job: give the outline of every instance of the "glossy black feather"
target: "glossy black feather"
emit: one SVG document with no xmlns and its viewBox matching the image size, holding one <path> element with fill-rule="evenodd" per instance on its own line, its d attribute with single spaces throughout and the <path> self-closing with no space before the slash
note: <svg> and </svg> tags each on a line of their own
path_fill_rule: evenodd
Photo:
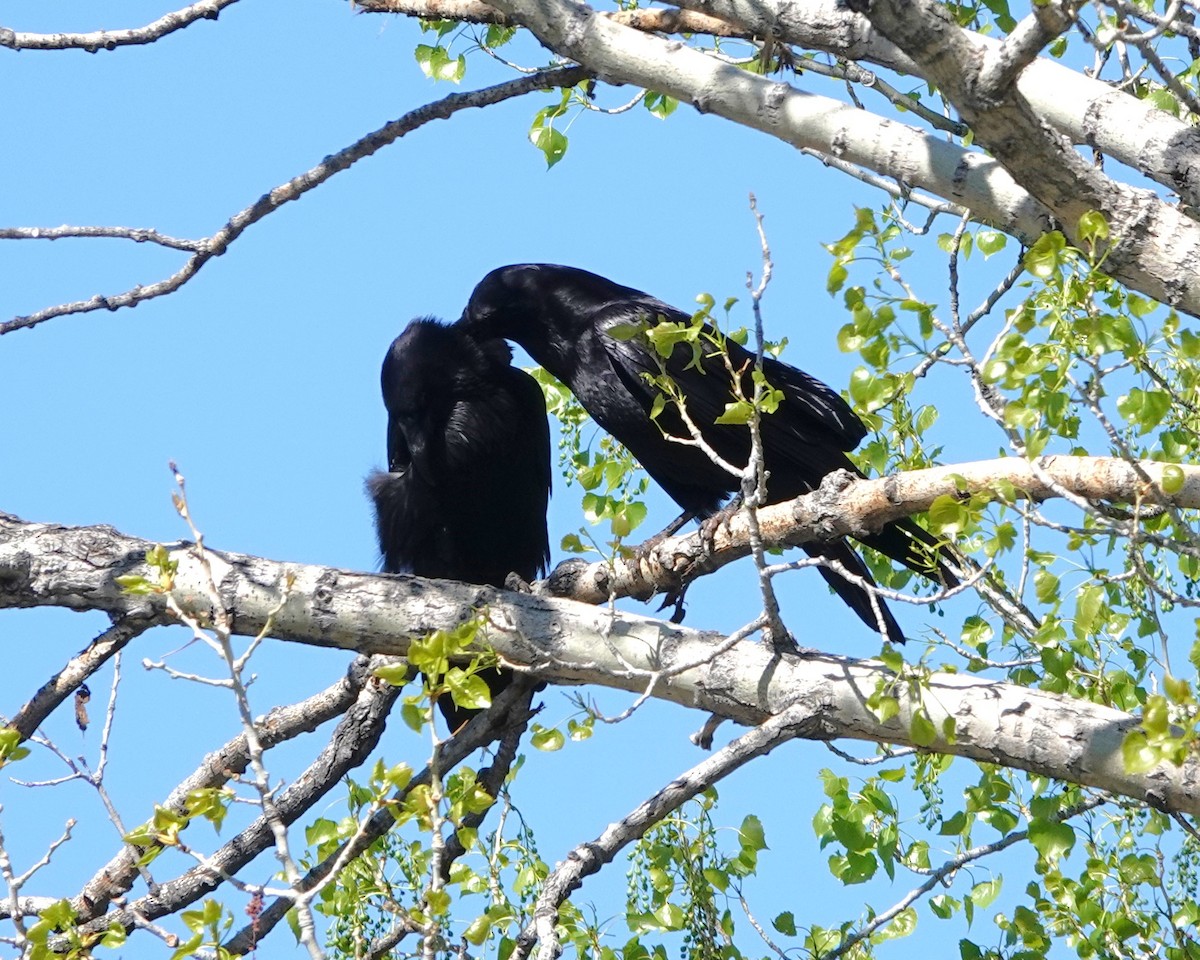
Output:
<svg viewBox="0 0 1200 960">
<path fill-rule="evenodd" d="M 663 319 L 688 323 L 690 315 L 637 290 L 576 268 L 547 264 L 517 264 L 493 270 L 475 289 L 460 324 L 479 340 L 501 336 L 519 343 L 537 362 L 569 387 L 596 422 L 625 445 L 677 504 L 699 516 L 709 516 L 740 483 L 700 449 L 666 440 L 660 427 L 677 436 L 688 436 L 682 420 L 669 404 L 655 424 L 649 417 L 658 389 L 642 375 L 660 373 L 658 360 L 641 338 L 627 339 L 607 335 L 615 326 Z M 809 374 L 769 357 L 763 358 L 766 380 L 785 395 L 779 409 L 761 420 L 769 502 L 779 502 L 816 489 L 827 474 L 841 468 L 862 475 L 846 455 L 867 435 L 863 423 L 838 393 Z M 696 368 L 691 349 L 680 344 L 666 362 L 666 369 L 684 394 L 689 414 L 720 457 L 740 467 L 749 460 L 749 433 L 743 425 L 714 423 L 734 397 L 724 361 L 716 355 L 705 357 Z M 957 581 L 943 563 L 929 560 L 933 538 L 916 524 L 902 519 L 862 541 L 916 571 L 947 585 Z M 873 629 L 881 627 L 866 591 L 822 566 L 821 573 L 839 595 Z M 809 555 L 837 560 L 852 573 L 872 583 L 862 559 L 844 542 L 805 544 Z M 743 371 L 743 389 L 749 397 L 754 355 L 730 340 L 727 345 L 734 368 Z M 900 642 L 903 634 L 881 601 L 882 633 Z"/>
<path fill-rule="evenodd" d="M 546 516 L 551 481 L 549 428 L 541 389 L 529 375 L 511 365 L 511 350 L 501 341 L 480 344 L 457 328 L 426 318 L 414 320 L 393 342 L 383 364 L 381 384 L 388 415 L 387 442 L 388 472 L 373 472 L 366 484 L 375 507 L 377 535 L 385 571 L 500 586 L 511 572 L 529 581 L 543 572 L 550 558 Z M 459 709 L 446 695 L 438 704 L 453 731 L 475 712 Z M 510 680 L 506 671 L 488 671 L 483 676 L 495 694 Z"/>
</svg>

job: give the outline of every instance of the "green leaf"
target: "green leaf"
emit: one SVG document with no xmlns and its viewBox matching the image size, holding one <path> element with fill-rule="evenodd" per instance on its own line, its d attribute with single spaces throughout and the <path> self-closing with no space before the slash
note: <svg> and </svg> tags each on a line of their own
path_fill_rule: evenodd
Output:
<svg viewBox="0 0 1200 960">
<path fill-rule="evenodd" d="M 716 419 L 715 424 L 745 424 L 749 422 L 753 414 L 753 405 L 747 401 L 741 400 L 726 404 L 724 412 Z"/>
<path fill-rule="evenodd" d="M 1163 685 L 1164 691 L 1171 702 L 1177 704 L 1191 703 L 1192 697 L 1188 680 L 1177 678 L 1168 673 L 1163 679 Z"/>
<path fill-rule="evenodd" d="M 17 730 L 7 727 L 0 729 L 0 764 L 17 761 L 29 755 L 30 749 L 21 745 L 21 735 Z"/>
<path fill-rule="evenodd" d="M 910 730 L 910 735 L 915 745 L 919 747 L 930 747 L 937 739 L 937 730 L 927 711 L 922 708 L 913 713 Z"/>
<path fill-rule="evenodd" d="M 447 50 L 439 44 L 434 46 L 422 44 L 415 47 L 414 56 L 423 73 L 428 77 L 437 81 L 448 80 L 457 84 L 465 74 L 465 57 L 461 55 L 451 59 Z"/>
<path fill-rule="evenodd" d="M 553 752 L 562 748 L 565 744 L 565 737 L 557 728 L 546 728 L 538 724 L 534 724 L 531 739 L 532 745 L 537 749 L 548 752 Z"/>
<path fill-rule="evenodd" d="M 486 915 L 479 915 L 467 928 L 463 934 L 463 938 L 473 945 L 477 947 L 482 945 L 486 940 L 492 926 L 490 918 Z"/>
<path fill-rule="evenodd" d="M 927 515 L 930 527 L 935 533 L 951 535 L 961 532 L 969 522 L 969 513 L 960 499 L 952 495 L 945 494 L 937 497 L 930 506 Z"/>
<path fill-rule="evenodd" d="M 882 928 L 871 937 L 872 942 L 881 942 L 910 935 L 915 930 L 917 923 L 917 913 L 912 907 L 908 907 L 898 913 Z"/>
<path fill-rule="evenodd" d="M 1062 822 L 1037 819 L 1030 822 L 1028 833 L 1030 841 L 1043 859 L 1053 860 L 1069 853 L 1075 842 L 1075 831 L 1069 824 Z"/>
<path fill-rule="evenodd" d="M 433 890 L 431 889 L 426 891 L 425 898 L 431 913 L 435 915 L 443 915 L 447 913 L 451 904 L 451 898 L 449 893 L 444 889 Z"/>
<path fill-rule="evenodd" d="M 768 848 L 765 839 L 765 835 L 761 821 L 757 816 L 751 814 L 744 818 L 739 831 L 740 841 L 744 849 L 749 849 L 757 852 Z"/>
<path fill-rule="evenodd" d="M 1066 239 L 1060 231 L 1049 231 L 1041 236 L 1026 253 L 1023 262 L 1026 270 L 1041 279 L 1049 279 L 1058 272 L 1066 247 Z"/>
<path fill-rule="evenodd" d="M 157 585 L 141 575 L 129 574 L 114 578 L 115 582 L 125 594 L 135 596 L 142 596 L 159 592 Z"/>
<path fill-rule="evenodd" d="M 1034 578 L 1036 595 L 1039 602 L 1048 604 L 1057 601 L 1059 593 L 1059 578 L 1045 569 L 1037 571 Z"/>
<path fill-rule="evenodd" d="M 566 136 L 552 127 L 535 125 L 530 129 L 530 139 L 534 146 L 543 152 L 547 162 L 547 169 L 551 168 L 561 160 L 567 151 L 568 143 Z"/>
<path fill-rule="evenodd" d="M 787 936 L 795 936 L 797 932 L 793 913 L 790 910 L 777 915 L 772 922 L 774 929 L 778 932 Z"/>
<path fill-rule="evenodd" d="M 1001 876 L 992 880 L 976 883 L 968 895 L 975 905 L 981 908 L 986 908 L 995 900 L 1001 891 L 1003 883 Z"/>
<path fill-rule="evenodd" d="M 1082 243 L 1094 244 L 1096 241 L 1109 239 L 1109 226 L 1104 214 L 1097 210 L 1091 210 L 1081 216 L 1078 225 L 1079 238 Z"/>
<path fill-rule="evenodd" d="M 485 709 L 491 705 L 491 693 L 485 681 L 477 675 L 470 674 L 460 668 L 450 668 L 446 675 L 445 680 L 454 701 L 458 706 L 469 709 Z"/>
<path fill-rule="evenodd" d="M 986 258 L 1004 249 L 1008 238 L 998 231 L 987 229 L 981 229 L 976 235 L 976 245 Z"/>
<path fill-rule="evenodd" d="M 642 322 L 636 323 L 618 323 L 606 328 L 603 333 L 612 339 L 620 341 L 627 341 L 632 340 L 643 334 L 647 329 L 646 323 Z"/>
<path fill-rule="evenodd" d="M 379 667 L 374 670 L 374 675 L 378 678 L 391 685 L 401 687 L 405 686 L 412 677 L 412 670 L 408 663 L 398 663 Z"/>
<path fill-rule="evenodd" d="M 1173 495 L 1182 491 L 1185 481 L 1185 475 L 1183 470 L 1178 466 L 1174 464 L 1169 464 L 1162 469 L 1161 486 L 1164 492 L 1169 495 Z"/>
<path fill-rule="evenodd" d="M 485 36 L 485 45 L 493 49 L 500 47 L 509 42 L 516 33 L 516 28 L 493 24 L 488 26 Z"/>
<path fill-rule="evenodd" d="M 643 103 L 647 110 L 654 116 L 660 119 L 664 119 L 672 114 L 678 106 L 678 101 L 669 95 L 647 91 Z"/>
</svg>

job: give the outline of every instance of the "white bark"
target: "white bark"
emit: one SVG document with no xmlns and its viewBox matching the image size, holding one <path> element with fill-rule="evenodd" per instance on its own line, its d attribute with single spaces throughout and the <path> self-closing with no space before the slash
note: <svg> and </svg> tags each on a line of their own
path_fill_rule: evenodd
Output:
<svg viewBox="0 0 1200 960">
<path fill-rule="evenodd" d="M 797 147 L 813 149 L 970 208 L 977 219 L 991 222 L 1029 244 L 1051 226 L 1050 215 L 992 159 L 923 133 L 914 127 L 879 117 L 836 100 L 797 90 L 786 83 L 753 75 L 677 42 L 641 33 L 572 0 L 500 0 L 494 5 L 532 30 L 552 50 L 579 63 L 605 81 L 632 84 L 668 94 L 697 108 L 771 135 Z"/>
<path fill-rule="evenodd" d="M 1200 131 L 1151 104 L 1046 57 L 1039 57 L 1018 76 L 1017 89 L 1037 115 L 1077 144 L 1088 144 L 1176 192 L 1190 204 L 1200 203 Z M 790 0 L 771 4 L 756 0 L 681 0 L 681 6 L 742 26 L 760 36 L 776 36 L 784 42 L 931 80 L 926 71 L 902 50 L 877 32 L 867 19 L 834 0 Z M 961 36 L 982 50 L 993 52 L 1001 45 L 998 39 L 963 30 Z"/>
<path fill-rule="evenodd" d="M 552 600 L 461 584 L 408 577 L 372 575 L 209 551 L 222 599 L 239 633 L 257 634 L 271 618 L 270 635 L 280 639 L 371 653 L 404 654 L 410 641 L 435 629 L 450 629 L 485 608 L 489 640 L 508 662 L 529 665 L 540 678 L 559 683 L 596 683 L 640 693 L 652 686 L 653 695 L 752 725 L 789 708 L 803 720 L 804 735 L 820 739 L 844 738 L 912 745 L 913 717 L 923 709 L 940 732 L 951 717 L 956 728 L 952 742 L 940 736 L 929 749 L 1012 767 L 1108 791 L 1183 812 L 1200 814 L 1199 765 L 1194 758 L 1180 768 L 1163 765 L 1142 776 L 1125 771 L 1121 751 L 1122 737 L 1139 722 L 1134 716 L 1088 702 L 956 674 L 932 674 L 921 683 L 901 682 L 881 665 L 823 655 L 803 656 L 747 641 L 729 643 L 722 635 L 564 600 Z M 165 597 L 130 598 L 113 580 L 122 573 L 157 577 L 143 562 L 148 543 L 103 527 L 73 528 L 27 523 L 0 514 L 0 607 L 55 605 L 141 615 L 167 623 Z M 185 611 L 200 618 L 210 614 L 204 570 L 188 544 L 168 547 L 178 565 L 171 594 Z M 880 685 L 894 685 L 900 712 L 883 723 L 864 705 Z"/>
<path fill-rule="evenodd" d="M 1073 238 L 1082 214 L 1099 209 L 1112 225 L 1113 245 L 1105 262 L 1106 270 L 1126 285 L 1193 315 L 1200 315 L 1200 286 L 1190 265 L 1200 261 L 1200 224 L 1147 191 L 1116 181 L 1085 163 L 1070 144 L 1107 132 L 1125 162 L 1169 180 L 1191 197 L 1195 133 L 1093 86 L 1066 82 L 1064 72 L 1031 65 L 1022 70 L 1030 51 L 1013 61 L 1011 47 L 985 43 L 946 20 L 935 3 L 863 6 L 875 27 L 915 65 L 913 69 L 938 86 L 997 160 L 890 120 L 746 72 L 676 41 L 640 32 L 576 0 L 495 0 L 493 5 L 507 17 L 531 30 L 545 46 L 611 83 L 629 83 L 668 94 L 697 108 L 938 196 L 970 209 L 973 219 L 993 224 L 1027 244 L 1054 226 Z M 704 9 L 749 18 L 769 35 L 785 37 L 788 21 L 775 6 L 733 8 L 733 0 L 700 0 Z M 1069 105 L 1053 111 L 1057 122 L 1069 127 L 1070 142 L 1014 86 L 1001 97 L 985 83 L 1024 76 L 1044 107 L 1059 96 L 1056 84 L 1070 91 Z M 879 44 L 852 24 L 844 44 Z M 1107 109 L 1112 115 L 1101 122 L 1095 114 Z"/>
</svg>

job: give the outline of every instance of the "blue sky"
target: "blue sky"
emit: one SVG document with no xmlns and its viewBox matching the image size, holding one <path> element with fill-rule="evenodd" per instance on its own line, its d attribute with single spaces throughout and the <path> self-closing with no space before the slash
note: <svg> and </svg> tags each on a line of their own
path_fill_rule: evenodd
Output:
<svg viewBox="0 0 1200 960">
<path fill-rule="evenodd" d="M 851 227 L 854 205 L 878 205 L 879 195 L 777 142 L 683 108 L 663 122 L 639 108 L 621 116 L 575 115 L 567 157 L 551 171 L 525 136 L 534 113 L 554 98 L 546 93 L 430 124 L 257 224 L 178 293 L 126 310 L 60 318 L 0 342 L 0 509 L 30 520 L 112 525 L 129 534 L 167 542 L 187 535 L 171 504 L 170 459 L 187 475 L 193 512 L 212 546 L 286 560 L 372 570 L 377 562 L 362 477 L 384 459 L 384 417 L 377 372 L 388 343 L 413 315 L 457 316 L 477 279 L 504 262 L 547 260 L 582 266 L 686 308 L 699 292 L 744 297 L 746 270 L 759 270 L 759 247 L 746 197 L 753 191 L 765 216 L 777 274 L 764 303 L 769 335 L 792 340 L 786 358 L 842 388 L 856 363 L 835 346 L 844 311 L 823 287 L 831 259 L 821 248 Z M 336 0 L 247 0 L 150 47 L 103 52 L 1 52 L 7 143 L 0 155 L 0 222 L 4 225 L 119 224 L 195 238 L 210 234 L 255 198 L 387 121 L 454 88 L 422 77 L 411 52 L 423 39 L 413 21 L 355 13 Z M 651 704 L 626 723 L 551 757 L 532 753 L 516 795 L 552 863 L 702 756 L 685 738 L 704 718 L 672 706 Z M 818 768 L 856 775 L 820 745 L 797 742 L 750 766 L 723 785 L 718 821 L 734 827 L 750 809 L 762 813 L 771 850 L 763 856 L 762 917 L 793 908 L 799 923 L 833 924 L 854 915 L 867 897 L 886 907 L 908 887 L 842 889 L 827 876 L 809 824 L 819 800 Z M 140 668 L 183 642 L 177 631 L 145 635 L 130 648 L 114 736 L 110 783 L 131 825 L 214 745 L 237 731 L 232 702 Z M 117 240 L 0 243 L 1 318 L 164 278 L 184 263 L 185 254 Z M 85 808 L 88 822 L 29 894 L 73 893 L 72 879 L 113 849 L 115 833 L 83 786 L 33 790 L 0 781 L 4 833 L 19 856 L 37 857 L 73 809 Z M 103 618 L 53 611 L 0 613 L 0 639 L 7 657 L 0 711 L 10 714 L 61 664 L 105 626 Z M 788 581 L 783 600 L 805 645 L 866 657 L 878 642 L 809 572 Z M 166 11 L 162 2 L 91 3 L 8 0 L 2 25 L 29 32 L 142 25 Z M 259 712 L 323 688 L 345 667 L 345 655 L 290 647 L 265 651 L 253 691 Z M 731 630 L 755 615 L 758 590 L 744 563 L 690 592 L 689 624 Z M 932 376 L 927 400 L 940 406 L 948 461 L 995 454 L 997 439 L 954 430 L 969 412 L 964 381 Z M 911 262 L 911 278 L 926 297 L 945 302 L 945 258 L 930 246 Z M 552 544 L 582 524 L 577 490 L 556 482 L 550 522 Z M 43 730 L 69 753 L 96 754 L 98 726 L 81 738 L 64 709 Z M 424 745 L 396 723 L 385 740 L 385 756 L 418 762 Z M 508 77 L 478 55 L 470 59 L 464 90 Z M 573 710 L 560 691 L 549 690 L 542 723 L 564 722 Z M 19 777 L 60 776 L 61 766 L 41 755 Z M 675 515 L 672 506 L 655 494 L 647 534 Z M 291 956 L 290 939 L 280 930 L 259 956 Z M 920 606 L 898 613 L 917 634 L 927 613 Z M 111 671 L 91 682 L 98 717 Z M 516 49 L 524 63 L 539 64 L 544 54 L 529 43 Z M 608 89 L 601 101 L 615 106 L 634 92 Z M 806 76 L 808 88 L 837 96 L 836 86 Z M 178 662 L 215 671 L 196 650 Z M 600 697 L 613 713 L 629 702 L 623 694 Z M 607 888 L 591 880 L 581 895 L 584 902 Z"/>
</svg>

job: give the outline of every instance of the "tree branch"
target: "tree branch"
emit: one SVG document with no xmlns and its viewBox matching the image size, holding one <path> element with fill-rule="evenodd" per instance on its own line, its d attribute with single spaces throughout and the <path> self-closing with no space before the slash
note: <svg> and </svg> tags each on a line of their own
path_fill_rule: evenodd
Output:
<svg viewBox="0 0 1200 960">
<path fill-rule="evenodd" d="M 360 695 L 364 684 L 372 679 L 373 664 L 370 658 L 358 657 L 352 663 L 346 674 L 328 688 L 296 704 L 274 708 L 256 724 L 260 741 L 264 747 L 271 747 L 314 730 L 330 719 L 346 712 Z M 244 733 L 233 738 L 220 748 L 207 755 L 196 770 L 176 786 L 159 806 L 176 813 L 185 812 L 188 795 L 198 789 L 223 786 L 246 769 L 250 759 Z M 137 874 L 137 860 L 145 852 L 127 845 L 86 883 L 72 904 L 79 919 L 85 921 L 101 916 L 107 909 L 112 899 L 128 892 Z"/>
<path fill-rule="evenodd" d="M 670 95 L 699 109 L 773 136 L 800 148 L 814 149 L 938 195 L 970 208 L 973 218 L 995 224 L 1029 244 L 1053 224 L 1049 212 L 990 158 L 928 135 L 908 125 L 881 118 L 840 101 L 803 92 L 785 83 L 751 74 L 732 64 L 678 43 L 629 28 L 575 0 L 496 0 L 495 6 L 531 30 L 550 49 L 581 64 L 600 79 L 615 83 L 630 83 Z"/>
<path fill-rule="evenodd" d="M 16 50 L 47 50 L 82 49 L 92 53 L 102 50 L 112 50 L 120 46 L 145 44 L 155 41 L 168 34 L 184 28 L 201 19 L 217 19 L 221 11 L 238 0 L 201 0 L 184 8 L 167 14 L 143 27 L 113 31 L 96 31 L 88 33 L 69 33 L 39 34 L 19 32 L 0 26 L 0 46 Z"/>
<path fill-rule="evenodd" d="M 1200 765 L 1193 758 L 1182 767 L 1161 766 L 1144 775 L 1126 772 L 1121 752 L 1122 737 L 1139 722 L 1132 715 L 1088 702 L 956 674 L 933 674 L 920 684 L 902 683 L 881 665 L 832 657 L 783 654 L 745 640 L 728 644 L 722 635 L 566 601 L 514 594 L 485 587 L 282 563 L 209 549 L 208 553 L 225 607 L 233 613 L 236 632 L 256 635 L 273 612 L 271 635 L 279 639 L 370 653 L 404 654 L 410 641 L 438 629 L 449 629 L 487 610 L 487 640 L 509 664 L 527 664 L 540 679 L 567 684 L 592 682 L 641 694 L 649 676 L 659 676 L 653 695 L 754 726 L 796 702 L 807 704 L 819 721 L 819 736 L 913 745 L 912 718 L 922 712 L 939 732 L 953 718 L 955 740 L 921 744 L 937 751 L 1017 768 L 1151 802 L 1170 810 L 1200 814 Z M 1168 497 L 1162 488 L 1162 463 L 1130 464 L 1114 458 L 1048 457 L 1033 466 L 1015 458 L 918 472 L 850 485 L 836 497 L 837 511 L 821 508 L 814 513 L 823 536 L 924 508 L 939 489 L 979 488 L 1004 477 L 1030 497 L 1052 496 L 1065 489 L 1089 498 L 1167 500 L 1182 508 L 1200 506 L 1200 467 L 1181 467 L 1182 487 Z M 0 515 L 0 607 L 52 605 L 125 613 L 136 607 L 144 617 L 166 621 L 164 597 L 130 598 L 113 581 L 120 574 L 156 575 L 142 559 L 150 544 L 103 527 L 69 528 L 29 523 Z M 173 544 L 168 551 L 178 565 L 170 591 L 175 604 L 199 619 L 211 614 L 199 565 L 186 544 Z M 881 684 L 898 698 L 898 715 L 883 723 L 865 704 Z M 821 492 L 782 506 L 784 511 L 820 504 Z"/>
<path fill-rule="evenodd" d="M 1068 140 L 1045 123 L 1013 84 L 1001 89 L 988 81 L 1008 78 L 1012 72 L 1004 63 L 993 69 L 998 54 L 983 49 L 953 22 L 951 14 L 933 0 L 851 0 L 850 7 L 868 17 L 879 31 L 922 66 L 922 74 L 939 88 L 974 132 L 977 141 L 988 149 L 1021 186 L 1049 209 L 1067 237 L 1076 240 L 1080 217 L 1092 211 L 1101 211 L 1111 226 L 1113 241 L 1106 253 L 1105 271 L 1128 286 L 1196 316 L 1200 316 L 1200 283 L 1192 265 L 1200 260 L 1200 224 L 1146 190 L 1115 181 L 1084 160 Z M 1020 68 L 1019 58 L 1009 66 Z"/>
<path fill-rule="evenodd" d="M 539 959 L 549 960 L 558 955 L 555 927 L 560 906 L 582 883 L 585 878 L 596 873 L 622 849 L 643 836 L 655 823 L 751 760 L 764 755 L 786 740 L 811 736 L 820 739 L 810 711 L 802 705 L 794 705 L 734 740 L 719 751 L 676 778 L 620 820 L 609 825 L 600 836 L 573 849 L 545 880 L 535 908 L 533 919 L 520 935 L 512 954 L 513 960 L 525 960 L 536 942 L 541 941 Z"/>
<path fill-rule="evenodd" d="M 40 688 L 7 725 L 18 731 L 22 740 L 28 739 L 45 719 L 71 694 L 113 656 L 153 624 L 131 616 L 123 617 L 97 637 Z"/>
<path fill-rule="evenodd" d="M 87 300 L 53 306 L 0 324 L 0 335 L 31 327 L 58 316 L 85 313 L 101 309 L 113 311 L 173 292 L 192 279 L 209 260 L 222 254 L 248 228 L 290 201 L 296 200 L 336 174 L 431 121 L 448 118 L 462 109 L 486 106 L 534 91 L 577 84 L 588 75 L 579 67 L 568 67 L 548 70 L 479 90 L 454 94 L 411 111 L 325 159 L 318 165 L 272 190 L 235 215 L 215 234 L 196 242 L 199 251 L 186 262 L 183 268 L 168 278 L 146 286 L 138 286 L 117 295 L 98 295 Z M 71 227 L 71 231 L 110 230 L 115 228 Z"/>
</svg>

